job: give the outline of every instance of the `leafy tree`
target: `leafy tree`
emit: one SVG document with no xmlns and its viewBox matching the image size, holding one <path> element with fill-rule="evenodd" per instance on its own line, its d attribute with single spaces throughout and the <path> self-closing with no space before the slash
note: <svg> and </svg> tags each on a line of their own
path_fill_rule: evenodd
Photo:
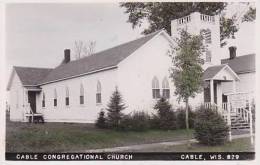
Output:
<svg viewBox="0 0 260 165">
<path fill-rule="evenodd" d="M 126 108 L 124 103 L 123 102 L 121 94 L 118 90 L 117 88 L 116 88 L 112 95 L 110 99 L 110 101 L 108 105 L 107 112 L 108 110 L 107 117 L 107 122 L 109 127 L 112 128 L 118 129 L 119 127 L 120 122 L 123 116 L 122 110 L 124 110 Z"/>
<path fill-rule="evenodd" d="M 250 22 L 255 20 L 256 18 L 256 8 L 250 7 L 249 9 L 243 17 L 242 20 L 242 22 Z"/>
<path fill-rule="evenodd" d="M 186 127 L 186 123 L 185 121 L 186 117 L 186 113 L 185 109 L 181 107 L 182 108 L 178 108 L 176 113 L 176 117 L 177 125 L 178 129 L 185 129 Z M 194 128 L 195 112 L 192 111 L 190 107 L 189 108 L 189 113 L 188 111 L 189 117 L 189 128 Z"/>
<path fill-rule="evenodd" d="M 168 130 L 172 129 L 176 129 L 176 117 L 174 111 L 173 111 L 170 103 L 164 98 L 160 98 L 155 105 L 154 108 L 157 112 L 158 116 L 153 119 L 157 121 L 155 122 L 158 122 L 157 128 Z"/>
<path fill-rule="evenodd" d="M 223 15 L 220 19 L 220 40 L 222 41 L 221 43 L 221 47 L 225 46 L 228 43 L 224 40 L 228 38 L 233 38 L 233 39 L 235 38 L 235 34 L 238 30 L 238 28 L 236 24 L 235 23 L 237 20 L 235 16 L 234 16 L 231 18 L 225 18 Z"/>
<path fill-rule="evenodd" d="M 178 97 L 178 101 L 184 101 L 185 105 L 186 117 L 186 129 L 189 129 L 188 115 L 189 103 L 189 98 L 194 97 L 199 91 L 200 93 L 202 78 L 203 70 L 201 66 L 203 62 L 201 58 L 202 52 L 204 48 L 203 45 L 201 36 L 197 36 L 191 35 L 185 31 L 181 31 L 180 38 L 176 39 L 177 46 L 172 46 L 168 53 L 172 59 L 172 66 L 170 75 L 174 83 L 175 87 L 175 93 Z"/>
<path fill-rule="evenodd" d="M 205 106 L 201 106 L 199 110 L 196 112 L 195 127 L 194 126 L 195 133 L 195 137 L 201 144 L 210 145 L 217 145 L 225 143 L 226 139 L 227 140 L 229 128 L 223 118 L 217 111 L 211 109 L 207 109 L 203 107 Z"/>
<path fill-rule="evenodd" d="M 95 126 L 99 128 L 106 128 L 107 126 L 106 122 L 105 113 L 102 109 L 99 114 L 98 119 L 96 121 Z"/>
</svg>

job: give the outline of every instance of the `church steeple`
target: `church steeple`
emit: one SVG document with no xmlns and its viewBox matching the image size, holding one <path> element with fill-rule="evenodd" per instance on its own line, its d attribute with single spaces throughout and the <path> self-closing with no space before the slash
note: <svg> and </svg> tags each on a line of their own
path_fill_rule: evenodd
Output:
<svg viewBox="0 0 260 165">
<path fill-rule="evenodd" d="M 181 30 L 185 30 L 189 33 L 194 35 L 198 35 L 201 34 L 204 38 L 203 42 L 206 49 L 203 55 L 204 63 L 203 68 L 205 69 L 209 66 L 221 64 L 220 63 L 220 32 L 219 15 L 211 16 L 202 14 L 198 12 L 194 12 L 187 16 L 177 19 L 171 21 L 171 33 L 173 38 L 178 37 L 179 33 Z"/>
</svg>

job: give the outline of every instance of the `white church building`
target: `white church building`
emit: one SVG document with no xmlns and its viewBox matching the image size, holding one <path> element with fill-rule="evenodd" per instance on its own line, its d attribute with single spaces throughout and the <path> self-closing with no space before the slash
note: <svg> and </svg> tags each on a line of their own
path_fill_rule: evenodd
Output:
<svg viewBox="0 0 260 165">
<path fill-rule="evenodd" d="M 173 40 L 181 29 L 185 29 L 192 34 L 202 34 L 204 37 L 204 44 L 208 47 L 203 56 L 204 60 L 203 70 L 205 70 L 203 76 L 204 86 L 204 90 L 193 99 L 191 101 L 192 108 L 203 103 L 223 107 L 228 100 L 227 95 L 234 93 L 252 93 L 255 89 L 255 54 L 243 55 L 236 56 L 236 47 L 230 47 L 230 58 L 225 59 L 221 59 L 220 52 L 220 33 L 219 16 L 209 16 L 194 12 L 187 16 L 171 22 L 171 36 L 163 30 L 158 31 L 140 38 L 94 54 L 80 59 L 71 61 L 69 49 L 64 50 L 64 59 L 62 63 L 55 68 L 38 68 L 14 66 L 7 88 L 10 94 L 10 117 L 11 121 L 28 121 L 29 114 L 42 114 L 46 122 L 70 122 L 93 123 L 97 118 L 98 114 L 101 110 L 106 108 L 110 98 L 116 87 L 120 92 L 127 107 L 124 111 L 125 114 L 135 111 L 145 111 L 154 113 L 153 107 L 157 99 L 161 97 L 167 98 L 174 108 L 180 106 L 174 93 L 174 85 L 171 79 L 169 70 L 172 65 L 171 59 L 167 54 L 171 44 L 175 45 Z"/>
</svg>

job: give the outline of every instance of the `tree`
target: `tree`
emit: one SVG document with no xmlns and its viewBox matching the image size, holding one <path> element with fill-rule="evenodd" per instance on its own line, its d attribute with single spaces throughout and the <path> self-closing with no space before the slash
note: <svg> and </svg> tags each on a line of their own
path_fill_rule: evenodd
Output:
<svg viewBox="0 0 260 165">
<path fill-rule="evenodd" d="M 171 105 L 165 98 L 160 98 L 157 102 L 154 107 L 155 110 L 157 110 L 158 117 L 159 118 L 154 120 L 158 120 L 158 124 L 157 128 L 162 129 L 168 130 L 175 129 L 176 129 L 176 117 Z"/>
<path fill-rule="evenodd" d="M 242 22 L 250 22 L 255 20 L 256 18 L 256 8 L 250 7 L 249 9 L 244 15 L 242 19 Z"/>
<path fill-rule="evenodd" d="M 76 41 L 74 43 L 74 47 L 75 59 L 79 59 L 86 56 L 92 55 L 95 51 L 96 42 L 94 41 L 90 41 L 87 43 L 81 40 Z"/>
<path fill-rule="evenodd" d="M 228 4 L 224 2 L 189 2 L 154 2 L 128 2 L 124 3 L 120 3 L 120 7 L 126 8 L 125 13 L 129 14 L 128 22 L 132 23 L 132 27 L 134 28 L 148 22 L 148 27 L 141 33 L 148 34 L 158 30 L 165 29 L 171 35 L 171 20 L 177 19 L 188 15 L 193 12 L 197 11 L 206 15 L 210 15 L 223 14 L 220 20 L 221 34 L 221 46 L 226 45 L 226 41 L 223 40 L 230 38 L 234 38 L 234 34 L 238 31 L 238 24 L 236 24 L 235 15 L 231 18 L 226 18 L 224 12 Z M 255 16 L 255 10 L 251 9 L 247 17 L 245 18 L 250 18 Z M 246 19 L 244 20 L 250 20 Z"/>
<path fill-rule="evenodd" d="M 215 110 L 211 109 L 207 109 L 203 106 L 202 105 L 198 111 L 197 109 L 196 115 L 194 131 L 195 129 L 195 137 L 201 144 L 210 145 L 219 145 L 225 143 L 226 139 L 227 140 L 229 128 L 221 115 Z"/>
<path fill-rule="evenodd" d="M 118 90 L 117 88 L 116 88 L 112 95 L 110 99 L 110 101 L 108 105 L 107 112 L 108 110 L 107 117 L 107 122 L 109 127 L 112 128 L 118 129 L 119 127 L 120 122 L 123 116 L 123 115 L 122 111 L 126 108 L 125 104 L 123 102 L 121 94 Z"/>
<path fill-rule="evenodd" d="M 186 121 L 186 129 L 189 130 L 188 114 L 189 106 L 189 98 L 194 97 L 199 91 L 200 93 L 202 78 L 203 70 L 201 66 L 203 62 L 201 58 L 202 52 L 204 48 L 201 36 L 197 36 L 191 35 L 185 31 L 181 31 L 180 38 L 176 39 L 177 46 L 172 46 L 168 53 L 172 59 L 172 67 L 170 71 L 170 75 L 174 83 L 175 87 L 175 93 L 178 97 L 178 101 L 183 101 L 185 104 L 186 118 L 185 123 Z"/>
<path fill-rule="evenodd" d="M 176 114 L 176 120 L 178 129 L 185 129 L 186 127 L 186 109 L 185 109 L 182 107 L 181 107 L 177 109 Z M 188 111 L 189 119 L 189 128 L 194 128 L 195 112 L 191 110 L 191 108 L 190 106 Z"/>
<path fill-rule="evenodd" d="M 102 109 L 99 114 L 98 118 L 95 123 L 95 126 L 99 128 L 106 128 L 106 122 L 105 113 Z"/>
<path fill-rule="evenodd" d="M 235 16 L 234 16 L 231 18 L 227 18 L 223 16 L 221 16 L 220 21 L 220 40 L 222 41 L 220 46 L 222 47 L 226 45 L 228 43 L 224 40 L 226 39 L 233 38 L 233 39 L 235 38 L 235 34 L 238 30 L 238 26 L 235 23 L 237 20 Z"/>
</svg>

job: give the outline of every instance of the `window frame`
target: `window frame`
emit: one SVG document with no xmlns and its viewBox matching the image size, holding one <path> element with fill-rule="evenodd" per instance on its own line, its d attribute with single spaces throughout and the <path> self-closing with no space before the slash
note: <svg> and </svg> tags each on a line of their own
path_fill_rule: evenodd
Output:
<svg viewBox="0 0 260 165">
<path fill-rule="evenodd" d="M 166 77 L 163 79 L 162 86 L 162 97 L 166 99 L 170 99 L 170 91 L 169 82 L 167 78 Z"/>
<path fill-rule="evenodd" d="M 102 87 L 100 81 L 98 81 L 97 84 L 96 98 L 96 104 L 98 105 L 102 104 Z"/>
<path fill-rule="evenodd" d="M 161 97 L 160 92 L 159 80 L 158 79 L 155 75 L 152 80 L 152 98 L 155 99 L 159 99 Z"/>
<path fill-rule="evenodd" d="M 66 107 L 68 107 L 70 103 L 68 102 L 70 102 L 69 97 L 69 89 L 70 88 L 66 87 L 66 91 L 65 102 Z"/>
<path fill-rule="evenodd" d="M 85 104 L 84 95 L 84 87 L 82 83 L 80 85 L 80 94 L 79 99 L 80 105 L 84 105 Z"/>
<path fill-rule="evenodd" d="M 54 89 L 54 94 L 53 105 L 56 109 L 57 105 L 57 93 L 56 89 Z"/>
<path fill-rule="evenodd" d="M 43 92 L 42 97 L 42 108 L 45 108 L 46 106 L 46 97 L 45 99 L 46 95 L 45 97 L 45 92 Z"/>
</svg>

